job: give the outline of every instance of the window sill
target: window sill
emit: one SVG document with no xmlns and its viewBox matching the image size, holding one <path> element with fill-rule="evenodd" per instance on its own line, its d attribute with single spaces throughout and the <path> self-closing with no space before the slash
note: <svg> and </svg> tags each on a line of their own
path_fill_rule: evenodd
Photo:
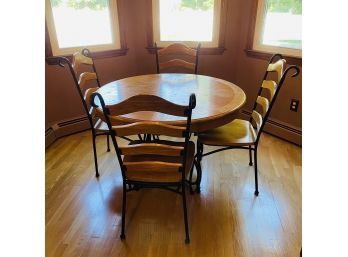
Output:
<svg viewBox="0 0 348 257">
<path fill-rule="evenodd" d="M 244 50 L 247 56 L 250 57 L 259 59 L 268 60 L 272 57 L 273 53 L 270 53 L 256 50 L 250 49 L 246 49 Z M 287 60 L 287 64 L 292 64 L 302 66 L 302 57 L 297 57 L 285 55 L 283 55 L 286 60 Z"/>
<path fill-rule="evenodd" d="M 122 49 L 109 50 L 97 52 L 91 52 L 92 58 L 95 59 L 100 59 L 114 57 L 126 55 L 128 51 L 128 48 L 120 48 Z M 63 56 L 68 58 L 72 57 L 72 54 L 68 54 L 70 55 L 63 55 Z M 48 54 L 46 54 L 46 57 L 53 57 L 52 53 Z"/>
<path fill-rule="evenodd" d="M 206 48 L 201 47 L 200 51 L 200 55 L 222 55 L 223 53 L 226 49 L 223 47 L 210 47 L 212 48 L 204 47 Z M 153 47 L 146 47 L 149 53 L 154 54 L 155 52 L 155 48 Z M 162 49 L 162 47 L 158 47 L 158 49 Z"/>
</svg>

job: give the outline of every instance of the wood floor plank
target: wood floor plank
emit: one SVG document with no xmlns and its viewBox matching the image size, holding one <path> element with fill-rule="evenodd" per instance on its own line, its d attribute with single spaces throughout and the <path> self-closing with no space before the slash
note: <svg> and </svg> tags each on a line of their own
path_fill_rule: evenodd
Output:
<svg viewBox="0 0 348 257">
<path fill-rule="evenodd" d="M 183 214 L 181 197 L 168 191 L 152 189 L 130 192 L 127 197 L 126 224 L 126 241 L 120 241 L 122 186 L 121 172 L 112 146 L 110 152 L 106 152 L 106 137 L 97 137 L 97 144 L 100 178 L 95 177 L 92 147 L 90 132 L 87 131 L 60 139 L 46 150 L 46 256 L 157 256 L 262 257 L 287 257 L 298 256 L 302 241 L 302 209 L 301 205 L 302 167 L 301 148 L 266 134 L 261 137 L 258 153 L 259 165 L 259 197 L 253 196 L 254 180 L 253 167 L 249 166 L 248 151 L 232 150 L 217 153 L 203 158 L 202 165 L 203 172 L 201 194 L 187 194 L 189 224 L 191 241 L 189 245 L 184 245 L 184 233 Z M 126 141 L 120 139 L 119 144 L 126 144 Z"/>
</svg>

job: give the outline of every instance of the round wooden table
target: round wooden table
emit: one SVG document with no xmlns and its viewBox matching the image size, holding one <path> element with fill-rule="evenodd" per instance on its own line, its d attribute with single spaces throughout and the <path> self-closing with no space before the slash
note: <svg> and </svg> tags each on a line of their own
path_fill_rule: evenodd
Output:
<svg viewBox="0 0 348 257">
<path fill-rule="evenodd" d="M 130 77 L 109 83 L 101 87 L 98 91 L 104 98 L 106 105 L 110 105 L 118 103 L 128 98 L 137 94 L 147 94 L 156 95 L 174 103 L 182 105 L 188 105 L 190 94 L 196 93 L 196 107 L 192 113 L 192 123 L 191 130 L 194 132 L 199 132 L 218 127 L 228 123 L 235 118 L 239 109 L 245 104 L 246 96 L 243 90 L 234 84 L 224 80 L 208 76 L 201 75 L 169 73 L 167 74 L 153 74 Z M 146 120 L 157 121 L 175 125 L 184 125 L 186 121 L 178 117 L 159 113 L 149 112 L 139 112 L 128 115 L 125 115 L 119 118 L 120 123 L 126 124 L 130 122 Z"/>
</svg>

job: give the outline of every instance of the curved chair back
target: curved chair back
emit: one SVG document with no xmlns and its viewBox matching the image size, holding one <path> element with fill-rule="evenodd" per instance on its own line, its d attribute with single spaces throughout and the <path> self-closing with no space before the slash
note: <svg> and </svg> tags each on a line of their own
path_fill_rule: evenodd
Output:
<svg viewBox="0 0 348 257">
<path fill-rule="evenodd" d="M 157 96 L 151 95 L 137 95 L 129 98 L 120 103 L 113 105 L 106 105 L 102 97 L 99 93 L 94 93 L 91 98 L 91 105 L 97 108 L 97 112 L 101 112 L 108 126 L 113 142 L 124 180 L 127 180 L 130 171 L 133 176 L 138 173 L 142 174 L 147 173 L 151 182 L 156 182 L 156 178 L 160 180 L 162 175 L 177 177 L 178 172 L 182 172 L 182 180 L 185 180 L 184 167 L 186 167 L 186 153 L 189 142 L 192 110 L 195 108 L 196 100 L 194 93 L 190 97 L 187 105 L 184 106 L 175 104 Z M 141 111 L 147 111 L 158 112 L 187 118 L 186 126 L 175 126 L 153 121 L 141 121 L 135 122 L 125 125 L 120 125 L 112 126 L 112 120 L 113 116 L 124 115 Z M 180 146 L 175 146 L 159 143 L 162 141 L 146 142 L 141 142 L 120 147 L 115 139 L 115 136 L 130 136 L 139 134 L 150 134 L 161 135 L 185 139 L 184 147 Z M 132 162 L 124 161 L 129 156 L 135 156 L 144 155 L 165 156 L 169 161 L 138 161 Z M 182 163 L 173 163 L 169 160 L 174 157 L 178 157 L 182 158 Z"/>
<path fill-rule="evenodd" d="M 200 42 L 195 50 L 181 43 L 175 43 L 161 49 L 158 48 L 155 42 L 156 59 L 156 63 L 157 73 L 161 73 L 165 70 L 170 70 L 171 68 L 180 69 L 185 69 L 185 71 L 190 70 L 192 73 L 197 74 L 198 66 L 198 58 L 201 45 Z"/>
<path fill-rule="evenodd" d="M 78 77 L 83 73 L 79 73 L 83 65 L 91 66 L 91 67 L 96 75 L 96 80 L 98 87 L 100 87 L 100 83 L 98 77 L 94 62 L 91 56 L 91 52 L 86 48 L 85 48 L 80 51 L 74 53 L 72 58 L 72 66 L 74 70 L 76 77 Z"/>
<path fill-rule="evenodd" d="M 74 81 L 74 83 L 79 95 L 86 113 L 91 127 L 94 128 L 94 113 L 93 109 L 90 105 L 90 97 L 100 86 L 99 80 L 97 75 L 95 66 L 89 50 L 88 49 L 84 49 L 80 52 L 73 53 L 72 62 L 70 62 L 68 58 L 64 57 L 51 57 L 46 59 L 46 62 L 50 65 L 58 65 L 64 68 L 66 63 Z M 82 65 L 89 65 L 93 68 L 93 72 L 80 72 Z M 94 81 L 97 83 L 97 87 L 92 87 L 88 88 L 87 85 L 89 81 Z"/>
<path fill-rule="evenodd" d="M 280 90 L 283 85 L 286 78 L 290 70 L 295 70 L 295 73 L 290 76 L 295 77 L 299 75 L 300 71 L 299 67 L 295 65 L 291 65 L 284 70 L 286 61 L 281 54 L 276 54 L 271 57 L 269 62 L 260 88 L 255 102 L 250 119 L 250 122 L 253 122 L 256 133 L 256 145 L 258 142 L 261 134 L 264 128 L 265 123 L 267 120 Z M 268 79 L 270 73 L 276 73 L 277 77 L 275 82 L 275 80 Z M 263 91 L 268 91 L 268 97 L 262 96 Z"/>
</svg>

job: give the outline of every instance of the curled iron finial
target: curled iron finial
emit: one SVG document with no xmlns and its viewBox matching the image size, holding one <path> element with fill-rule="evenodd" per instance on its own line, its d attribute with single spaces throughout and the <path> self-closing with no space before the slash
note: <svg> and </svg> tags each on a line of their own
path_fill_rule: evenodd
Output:
<svg viewBox="0 0 348 257">
<path fill-rule="evenodd" d="M 48 57 L 50 58 L 46 58 L 46 60 L 47 64 L 52 65 L 58 65 L 62 67 L 64 67 L 64 64 L 68 64 L 70 66 L 71 64 L 69 60 L 67 59 L 69 58 L 63 57 Z"/>
<path fill-rule="evenodd" d="M 269 63 L 274 63 L 275 60 L 278 56 L 278 60 L 284 59 L 283 58 L 283 56 L 281 54 L 277 53 L 273 55 L 270 60 Z"/>
<path fill-rule="evenodd" d="M 287 67 L 285 71 L 283 73 L 281 79 L 279 83 L 279 85 L 282 85 L 287 76 L 288 72 L 291 70 L 295 70 L 295 71 L 291 76 L 291 77 L 295 77 L 299 75 L 300 71 L 299 67 L 295 65 L 290 65 L 292 66 Z"/>
<path fill-rule="evenodd" d="M 64 65 L 65 63 L 70 64 L 71 64 L 69 60 L 65 57 L 60 57 L 59 60 L 58 66 L 59 64 L 59 66 L 64 67 Z"/>
<path fill-rule="evenodd" d="M 89 49 L 85 48 L 84 49 L 83 48 L 81 52 L 84 56 L 89 57 L 91 58 L 91 53 Z"/>
<path fill-rule="evenodd" d="M 100 93 L 95 92 L 95 93 L 92 94 L 90 98 L 90 102 L 92 106 L 96 108 L 101 107 L 104 109 L 105 105 L 104 99 L 103 98 Z M 99 103 L 97 102 L 96 101 L 96 96 L 99 100 Z"/>
<path fill-rule="evenodd" d="M 189 101 L 189 105 L 190 109 L 194 109 L 196 106 L 196 97 L 194 93 L 193 92 L 190 96 Z"/>
<path fill-rule="evenodd" d="M 300 71 L 299 67 L 295 65 L 292 65 L 288 67 L 287 68 L 284 72 L 283 74 L 286 76 L 289 71 L 293 69 L 295 69 L 295 71 L 291 76 L 291 77 L 295 77 L 299 75 Z"/>
</svg>

